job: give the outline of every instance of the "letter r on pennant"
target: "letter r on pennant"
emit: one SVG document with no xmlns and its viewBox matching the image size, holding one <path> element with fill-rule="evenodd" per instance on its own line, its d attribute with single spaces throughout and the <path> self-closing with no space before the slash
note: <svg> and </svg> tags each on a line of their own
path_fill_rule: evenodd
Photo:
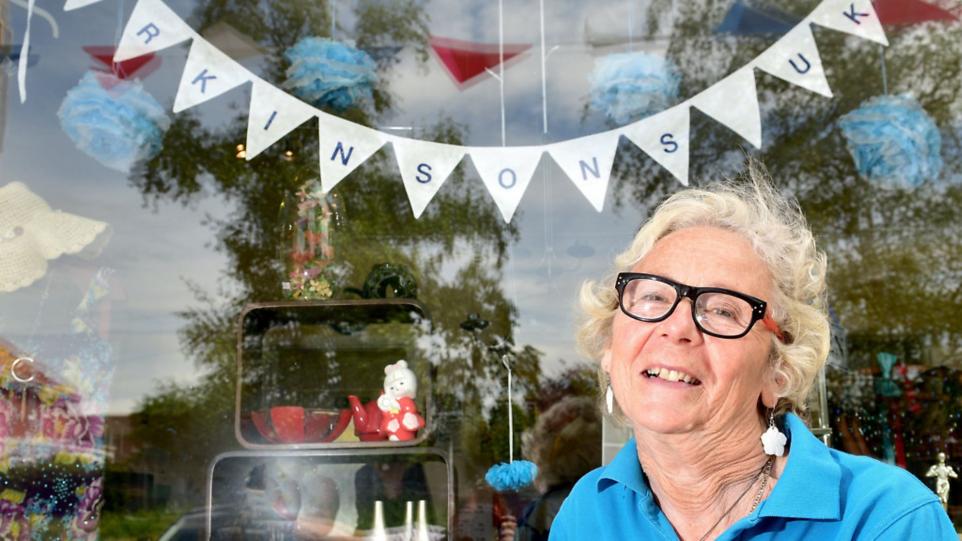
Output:
<svg viewBox="0 0 962 541">
<path fill-rule="evenodd" d="M 152 39 L 160 35 L 160 30 L 155 24 L 151 22 L 146 25 L 135 34 L 139 36 L 143 34 L 146 38 L 144 44 L 149 44 Z"/>
</svg>

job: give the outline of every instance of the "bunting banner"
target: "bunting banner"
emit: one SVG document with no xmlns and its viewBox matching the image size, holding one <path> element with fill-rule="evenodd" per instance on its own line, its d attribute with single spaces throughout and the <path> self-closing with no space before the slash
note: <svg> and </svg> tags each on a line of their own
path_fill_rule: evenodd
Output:
<svg viewBox="0 0 962 541">
<path fill-rule="evenodd" d="M 813 11 L 755 59 L 693 97 L 666 110 L 609 131 L 540 146 L 508 147 L 464 147 L 395 136 L 345 120 L 305 103 L 256 76 L 205 40 L 160 0 L 139 0 L 122 34 L 114 60 L 121 61 L 151 53 L 191 39 L 192 43 L 173 107 L 174 113 L 201 104 L 249 81 L 252 85 L 246 147 L 249 161 L 309 119 L 318 118 L 320 177 L 323 191 L 329 191 L 386 144 L 391 145 L 415 219 L 420 217 L 452 172 L 467 154 L 506 222 L 511 222 L 544 152 L 548 154 L 596 210 L 602 212 L 619 139 L 624 136 L 683 184 L 688 185 L 690 152 L 690 108 L 696 108 L 758 148 L 762 146 L 762 127 L 754 72 L 756 68 L 826 98 L 833 96 L 812 32 L 811 23 L 887 45 L 887 39 L 871 0 L 823 0 Z M 65 10 L 83 6 L 98 0 L 68 0 Z"/>
<path fill-rule="evenodd" d="M 404 186 L 415 218 L 419 217 L 446 180 L 461 161 L 466 153 L 466 149 L 460 146 L 421 141 L 399 137 L 395 137 L 390 140 L 394 151 Z"/>
<path fill-rule="evenodd" d="M 517 146 L 515 147 L 469 147 L 468 152 L 475 167 L 506 222 L 510 221 L 524 194 L 545 149 L 540 146 Z"/>
</svg>

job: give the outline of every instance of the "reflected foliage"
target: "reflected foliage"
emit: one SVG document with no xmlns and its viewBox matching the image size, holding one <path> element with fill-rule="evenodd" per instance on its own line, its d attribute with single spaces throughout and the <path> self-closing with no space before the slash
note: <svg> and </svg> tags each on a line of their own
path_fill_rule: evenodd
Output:
<svg viewBox="0 0 962 541">
<path fill-rule="evenodd" d="M 506 423 L 501 417 L 507 399 L 491 404 L 490 396 L 504 396 L 505 373 L 499 355 L 508 354 L 513 358 L 515 396 L 522 397 L 537 383 L 541 353 L 529 346 L 515 345 L 512 334 L 519 313 L 501 287 L 508 246 L 518 237 L 514 226 L 505 225 L 480 183 L 467 182 L 462 171 L 457 169 L 418 221 L 414 219 L 392 157 L 382 150 L 337 187 L 338 217 L 331 234 L 337 270 L 333 291 L 334 298 L 355 299 L 371 269 L 386 262 L 407 269 L 417 282 L 418 301 L 425 306 L 431 322 L 430 339 L 434 346 L 423 353 L 435 368 L 432 401 L 437 424 L 431 444 L 473 449 L 474 469 L 481 470 L 497 459 L 506 459 Z M 246 111 L 227 122 L 213 122 L 194 110 L 177 115 L 165 141 L 167 151 L 142 166 L 131 179 L 150 205 L 173 201 L 189 204 L 204 197 L 219 197 L 234 209 L 228 217 L 208 219 L 217 238 L 215 247 L 227 256 L 228 266 L 219 292 L 193 288 L 200 307 L 183 311 L 182 347 L 207 374 L 200 386 L 188 388 L 171 384 L 145 400 L 137 414 L 137 439 L 143 450 L 128 466 L 163 472 L 189 485 L 179 494 L 189 505 L 201 505 L 207 465 L 217 453 L 238 447 L 233 431 L 238 313 L 250 302 L 281 301 L 286 259 L 281 241 L 286 224 L 281 208 L 304 183 L 317 180 L 317 137 L 314 123 L 306 124 L 251 161 L 236 158 L 237 144 L 246 138 Z M 266 50 L 263 77 L 277 84 L 284 78 L 283 50 L 303 36 L 330 34 L 329 6 L 295 1 L 256 3 L 227 1 L 204 3 L 191 18 L 197 28 L 225 21 L 253 39 Z M 380 70 L 392 69 L 401 48 L 413 49 L 418 59 L 426 60 L 426 17 L 421 2 L 361 2 L 355 5 L 353 39 L 378 60 Z M 352 108 L 341 116 L 369 126 L 391 110 L 391 93 L 381 76 L 373 112 Z M 435 141 L 460 144 L 465 129 L 442 116 L 414 135 Z M 482 333 L 468 332 L 459 326 L 473 312 L 491 323 Z M 302 364 L 300 376 L 307 379 L 329 376 L 337 367 Z M 465 416 L 482 420 L 469 433 L 458 433 Z M 526 425 L 526 413 L 518 409 L 515 425 L 520 432 Z M 504 445 L 489 445 L 492 440 L 505 441 Z M 371 367 L 373 377 L 382 367 Z"/>
<path fill-rule="evenodd" d="M 756 151 L 698 110 L 692 110 L 691 179 L 697 184 L 737 174 L 748 152 L 765 164 L 779 188 L 798 200 L 830 261 L 830 302 L 849 335 L 849 368 L 872 369 L 878 351 L 895 352 L 904 363 L 960 367 L 962 321 L 956 316 L 960 299 L 962 244 L 958 210 L 962 205 L 959 98 L 962 94 L 962 26 L 933 24 L 887 29 L 891 46 L 883 51 L 890 93 L 912 92 L 942 131 L 944 168 L 940 177 L 913 191 L 882 189 L 859 177 L 835 121 L 873 95 L 883 94 L 879 47 L 816 26 L 814 33 L 835 97 L 828 100 L 756 70 L 765 146 Z M 335 189 L 344 209 L 332 240 L 341 271 L 334 295 L 349 299 L 375 264 L 388 262 L 409 268 L 418 281 L 419 301 L 427 307 L 439 346 L 426 353 L 436 369 L 433 402 L 437 408 L 437 441 L 450 442 L 471 484 L 493 461 L 506 459 L 506 402 L 500 355 L 512 355 L 517 397 L 514 415 L 518 432 L 533 420 L 541 354 L 531 346 L 513 343 L 518 310 L 502 290 L 507 249 L 519 236 L 514 226 L 505 226 L 480 182 L 468 182 L 459 167 L 419 220 L 414 220 L 390 153 L 381 150 Z M 166 388 L 146 401 L 140 411 L 145 465 L 151 453 L 168 452 L 196 490 L 203 481 L 203 465 L 219 450 L 236 447 L 232 430 L 236 315 L 247 302 L 278 300 L 284 271 L 277 244 L 280 233 L 279 206 L 302 184 L 317 177 L 317 127 L 308 123 L 250 162 L 235 158 L 236 144 L 245 140 L 246 114 L 215 124 L 194 111 L 178 114 L 165 139 L 165 151 L 138 170 L 131 180 L 150 204 L 169 200 L 187 204 L 206 196 L 222 198 L 235 209 L 229 217 L 209 221 L 228 263 L 223 292 L 195 291 L 202 307 L 184 311 L 183 347 L 209 375 L 200 389 Z M 679 96 L 693 96 L 761 53 L 772 39 L 713 34 L 727 6 L 709 2 L 682 2 L 668 28 L 650 21 L 649 36 L 671 35 L 667 54 L 683 73 Z M 254 3 L 226 0 L 203 3 L 191 19 L 197 29 L 226 21 L 264 47 L 263 78 L 279 84 L 286 68 L 283 51 L 305 35 L 330 35 L 329 5 L 290 0 Z M 397 65 L 400 48 L 413 49 L 422 61 L 427 58 L 427 18 L 422 3 L 406 0 L 397 2 L 357 2 L 352 38 L 387 71 Z M 621 143 L 611 183 L 616 209 L 631 206 L 650 210 L 679 187 L 674 179 L 633 145 Z M 962 439 L 943 398 L 957 395 L 954 372 L 920 379 L 917 385 L 924 412 L 912 422 L 920 438 Z M 348 110 L 343 117 L 370 126 L 390 113 L 394 102 L 384 76 L 376 89 L 374 111 Z M 416 136 L 457 145 L 466 129 L 447 118 L 438 118 Z M 803 17 L 818 3 L 812 0 L 800 3 L 774 2 L 780 10 Z M 491 323 L 484 331 L 465 331 L 459 325 L 473 312 Z M 667 2 L 655 1 L 650 10 L 664 10 Z M 927 453 L 929 441 L 909 452 Z"/>
</svg>

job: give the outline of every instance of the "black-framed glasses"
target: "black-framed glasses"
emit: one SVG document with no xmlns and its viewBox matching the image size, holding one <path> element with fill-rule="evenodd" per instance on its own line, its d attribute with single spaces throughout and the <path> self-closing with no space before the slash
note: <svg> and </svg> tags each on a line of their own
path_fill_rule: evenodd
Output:
<svg viewBox="0 0 962 541">
<path fill-rule="evenodd" d="M 776 335 L 781 341 L 785 340 L 783 332 L 767 312 L 767 303 L 760 299 L 737 291 L 714 287 L 695 287 L 682 284 L 661 276 L 643 273 L 623 272 L 618 275 L 615 286 L 618 293 L 618 302 L 623 313 L 634 319 L 645 322 L 658 322 L 667 319 L 675 310 L 683 297 L 692 300 L 692 317 L 697 328 L 705 334 L 721 338 L 734 339 L 745 336 L 757 321 L 762 321 L 765 327 Z"/>
</svg>

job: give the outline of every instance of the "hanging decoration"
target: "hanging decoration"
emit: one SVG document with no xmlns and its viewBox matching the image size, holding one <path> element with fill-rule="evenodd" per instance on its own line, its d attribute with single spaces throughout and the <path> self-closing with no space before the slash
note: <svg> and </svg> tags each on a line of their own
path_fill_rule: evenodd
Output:
<svg viewBox="0 0 962 541">
<path fill-rule="evenodd" d="M 912 25 L 932 21 L 957 21 L 958 17 L 936 5 L 919 0 L 875 0 L 874 5 L 880 21 L 884 25 Z"/>
<path fill-rule="evenodd" d="M 152 158 L 161 150 L 163 137 L 170 125 L 170 120 L 163 108 L 143 87 L 139 80 L 123 81 L 111 74 L 87 72 L 76 86 L 68 91 L 58 112 L 62 129 L 80 150 L 107 167 L 127 174 L 136 162 Z"/>
<path fill-rule="evenodd" d="M 729 9 L 719 26 L 715 28 L 715 33 L 726 33 L 738 36 L 783 35 L 796 26 L 799 22 L 796 17 L 786 14 L 772 7 L 757 7 L 746 4 L 740 0 L 736 0 Z"/>
<path fill-rule="evenodd" d="M 30 285 L 46 273 L 49 261 L 57 258 L 64 254 L 75 254 L 83 250 L 108 229 L 108 224 L 52 209 L 49 204 L 31 191 L 22 182 L 12 182 L 0 187 L 0 293 L 13 291 Z"/>
<path fill-rule="evenodd" d="M 678 69 L 671 61 L 660 55 L 643 52 L 628 52 L 608 55 L 599 59 L 590 78 L 591 88 L 591 106 L 619 124 L 626 124 L 667 108 L 676 100 L 681 79 Z"/>
<path fill-rule="evenodd" d="M 886 37 L 871 0 L 825 0 L 763 53 L 708 89 L 667 109 L 612 130 L 579 139 L 580 144 L 564 141 L 548 145 L 520 147 L 456 147 L 396 136 L 353 123 L 310 106 L 282 92 L 265 91 L 271 85 L 213 47 L 160 0 L 138 0 L 121 38 L 114 61 L 121 61 L 157 51 L 188 40 L 193 41 L 174 106 L 175 112 L 205 101 L 247 82 L 253 82 L 248 131 L 248 147 L 253 137 L 263 149 L 309 118 L 318 117 L 320 138 L 319 156 L 322 190 L 328 191 L 388 142 L 393 146 L 415 217 L 419 216 L 459 161 L 468 154 L 506 221 L 510 221 L 543 154 L 549 152 L 596 209 L 601 211 L 610 174 L 609 162 L 623 134 L 684 184 L 689 181 L 689 111 L 694 106 L 759 148 L 763 144 L 754 73 L 756 68 L 823 95 L 832 95 L 809 27 L 812 23 L 886 45 Z M 487 70 L 494 57 L 482 55 L 486 62 L 462 64 L 454 43 L 435 38 L 432 47 L 456 81 L 467 81 Z M 304 79 L 289 76 L 287 85 Z M 502 66 L 500 50 L 494 66 Z M 247 160 L 257 153 L 247 152 Z"/>
<path fill-rule="evenodd" d="M 491 466 L 485 474 L 485 481 L 498 492 L 517 491 L 533 483 L 538 471 L 537 465 L 527 460 L 515 460 L 513 447 L 514 437 L 513 414 L 512 385 L 512 371 L 510 354 L 506 353 L 501 356 L 501 362 L 507 371 L 507 404 L 509 451 L 509 461 Z"/>
<path fill-rule="evenodd" d="M 472 42 L 436 36 L 431 36 L 429 40 L 430 47 L 448 74 L 460 89 L 464 89 L 479 81 L 481 76 L 500 66 L 502 62 L 508 62 L 531 48 L 531 44 L 504 44 L 503 61 L 501 56 L 498 44 Z"/>
<path fill-rule="evenodd" d="M 935 123 L 915 99 L 907 95 L 897 96 L 877 96 L 866 101 L 856 109 L 841 117 L 838 123 L 859 173 L 863 177 L 882 186 L 893 187 L 914 188 L 931 179 L 937 178 L 944 164 L 940 155 L 941 138 Z"/>
<path fill-rule="evenodd" d="M 117 47 L 112 46 L 84 46 L 83 50 L 89 54 L 94 60 L 100 64 L 95 70 L 102 72 L 110 73 L 118 79 L 126 80 L 138 75 L 141 80 L 155 71 L 160 65 L 161 59 L 152 53 L 120 62 L 114 62 L 113 58 Z"/>
<path fill-rule="evenodd" d="M 349 42 L 342 42 L 320 37 L 307 37 L 300 40 L 292 47 L 285 51 L 284 56 L 291 64 L 286 73 L 287 79 L 282 86 L 306 102 L 317 107 L 342 111 L 352 107 L 362 107 L 373 104 L 373 86 L 377 82 L 376 63 L 372 57 Z"/>
</svg>

